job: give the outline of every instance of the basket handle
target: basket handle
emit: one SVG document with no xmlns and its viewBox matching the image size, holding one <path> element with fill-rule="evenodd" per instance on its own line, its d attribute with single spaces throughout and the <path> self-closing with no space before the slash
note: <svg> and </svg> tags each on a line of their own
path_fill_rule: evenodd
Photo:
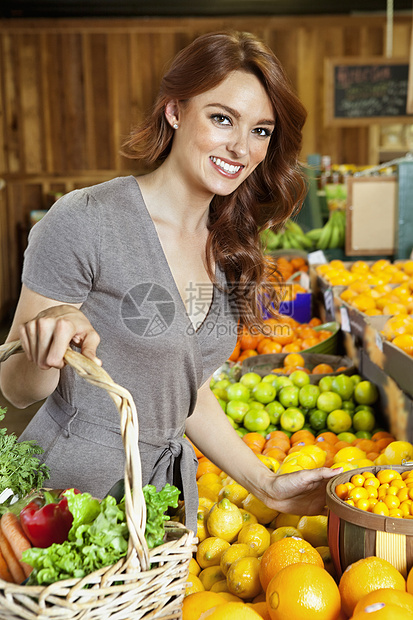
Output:
<svg viewBox="0 0 413 620">
<path fill-rule="evenodd" d="M 125 451 L 125 468 L 124 472 L 125 490 L 125 504 L 126 516 L 129 532 L 128 565 L 132 568 L 136 568 L 136 560 L 138 560 L 143 571 L 149 570 L 150 565 L 148 548 L 144 534 L 146 522 L 146 506 L 142 489 L 142 483 L 141 464 L 138 446 L 138 418 L 135 404 L 129 391 L 114 382 L 106 371 L 93 361 L 80 353 L 68 348 L 64 356 L 65 362 L 75 370 L 77 374 L 91 384 L 106 390 L 114 402 L 120 415 L 120 424 L 122 439 Z M 12 354 L 23 352 L 22 343 L 18 340 L 0 345 L 0 363 L 7 360 Z"/>
</svg>

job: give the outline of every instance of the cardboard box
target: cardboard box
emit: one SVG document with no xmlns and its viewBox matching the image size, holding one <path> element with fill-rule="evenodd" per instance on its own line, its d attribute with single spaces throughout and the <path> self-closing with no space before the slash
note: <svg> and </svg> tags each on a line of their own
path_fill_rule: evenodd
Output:
<svg viewBox="0 0 413 620">
<path fill-rule="evenodd" d="M 383 340 L 384 370 L 399 386 L 408 396 L 413 398 L 413 358 L 387 340 Z"/>
</svg>

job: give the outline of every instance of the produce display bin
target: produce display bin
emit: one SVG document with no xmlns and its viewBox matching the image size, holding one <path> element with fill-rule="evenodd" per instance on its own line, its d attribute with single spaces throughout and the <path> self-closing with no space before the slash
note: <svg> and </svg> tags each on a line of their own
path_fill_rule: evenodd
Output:
<svg viewBox="0 0 413 620">
<path fill-rule="evenodd" d="M 322 354 L 307 353 L 304 351 L 300 353 L 304 359 L 305 363 L 305 367 L 311 370 L 317 365 L 322 363 L 329 364 L 335 371 L 327 374 L 332 377 L 342 374 L 350 375 L 355 373 L 356 369 L 350 358 L 343 356 L 328 355 Z M 264 376 L 271 373 L 274 368 L 282 367 L 285 357 L 289 354 L 285 353 L 278 354 L 265 354 L 249 357 L 242 364 L 241 375 L 251 372 L 255 372 L 261 376 Z M 317 384 L 322 377 L 327 375 L 325 374 L 309 374 L 310 383 Z M 335 370 L 344 366 L 345 370 L 339 371 Z"/>
</svg>

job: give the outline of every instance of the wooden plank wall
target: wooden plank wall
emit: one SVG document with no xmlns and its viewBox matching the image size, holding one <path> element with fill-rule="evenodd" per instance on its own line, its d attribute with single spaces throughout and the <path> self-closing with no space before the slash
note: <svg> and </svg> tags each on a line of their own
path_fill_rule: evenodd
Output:
<svg viewBox="0 0 413 620">
<path fill-rule="evenodd" d="M 315 152 L 331 155 L 333 163 L 369 163 L 369 128 L 327 128 L 323 126 L 323 109 L 324 59 L 333 56 L 382 56 L 385 52 L 386 22 L 384 14 L 371 17 L 257 17 L 153 19 L 122 19 L 0 20 L 0 174 L 7 184 L 0 192 L 0 320 L 14 307 L 19 289 L 22 243 L 20 238 L 28 227 L 28 214 L 32 208 L 44 208 L 45 194 L 54 182 L 65 190 L 75 185 L 80 187 L 119 174 L 130 174 L 133 168 L 132 162 L 119 155 L 119 148 L 123 138 L 151 105 L 164 67 L 177 51 L 203 32 L 232 28 L 252 31 L 265 40 L 279 57 L 308 112 L 302 156 Z M 411 16 L 396 16 L 394 20 L 394 56 L 408 56 L 412 27 Z"/>
</svg>

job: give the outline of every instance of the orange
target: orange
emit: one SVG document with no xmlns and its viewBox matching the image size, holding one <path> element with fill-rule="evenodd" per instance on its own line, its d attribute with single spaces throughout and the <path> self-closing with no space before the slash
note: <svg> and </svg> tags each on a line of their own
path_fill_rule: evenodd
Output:
<svg viewBox="0 0 413 620">
<path fill-rule="evenodd" d="M 261 334 L 252 334 L 248 329 L 244 327 L 239 340 L 241 350 L 252 349 L 256 349 L 258 344 L 265 337 Z"/>
<path fill-rule="evenodd" d="M 413 356 L 413 334 L 402 334 L 397 336 L 392 340 L 392 344 L 401 349 L 408 355 Z"/>
<path fill-rule="evenodd" d="M 271 620 L 271 618 L 265 601 L 262 601 L 258 602 L 246 603 L 246 605 L 255 611 L 265 620 Z"/>
<path fill-rule="evenodd" d="M 265 447 L 262 453 L 273 458 L 274 458 L 281 463 L 284 459 L 286 456 L 286 454 L 281 448 L 277 447 Z"/>
<path fill-rule="evenodd" d="M 316 439 L 316 443 L 320 443 L 320 447 L 322 447 L 322 442 L 326 442 L 332 445 L 336 444 L 339 440 L 334 432 L 326 431 L 317 436 Z"/>
<path fill-rule="evenodd" d="M 409 593 L 413 595 L 413 568 L 411 568 L 408 574 L 406 584 L 406 588 Z"/>
<path fill-rule="evenodd" d="M 312 370 L 312 374 L 328 374 L 334 372 L 334 371 L 331 365 L 325 363 L 321 363 L 315 366 L 314 366 Z"/>
<path fill-rule="evenodd" d="M 218 593 L 206 591 L 199 591 L 201 592 L 196 592 L 189 595 L 184 598 L 182 608 L 182 620 L 197 620 L 202 613 L 215 606 L 226 603 L 225 598 Z"/>
<path fill-rule="evenodd" d="M 291 444 L 294 444 L 303 441 L 303 442 L 308 441 L 311 443 L 314 443 L 315 438 L 314 434 L 310 431 L 305 429 L 303 429 L 293 433 L 290 438 Z"/>
<path fill-rule="evenodd" d="M 399 571 L 388 561 L 377 557 L 371 556 L 357 561 L 349 566 L 342 575 L 339 584 L 339 589 L 342 601 L 342 606 L 345 613 L 349 616 L 351 616 L 357 603 L 367 594 L 372 591 L 382 588 L 392 588 L 404 591 L 406 590 L 406 581 Z"/>
<path fill-rule="evenodd" d="M 408 592 L 403 592 L 403 591 L 391 588 L 383 588 L 373 591 L 364 596 L 357 604 L 354 610 L 354 615 L 364 610 L 366 607 L 375 603 L 386 603 L 399 606 L 413 613 L 413 595 Z"/>
<path fill-rule="evenodd" d="M 228 359 L 235 362 L 238 360 L 241 350 L 240 341 L 238 341 L 232 353 L 229 357 Z"/>
<path fill-rule="evenodd" d="M 408 612 L 406 609 L 400 606 L 388 603 L 374 603 L 368 606 L 351 618 L 351 620 L 413 620 L 413 613 Z"/>
<path fill-rule="evenodd" d="M 250 432 L 245 434 L 242 438 L 242 439 L 248 446 L 254 445 L 258 446 L 261 451 L 266 443 L 266 439 L 260 433 L 256 432 Z"/>
<path fill-rule="evenodd" d="M 281 352 L 284 353 L 297 353 L 302 350 L 302 348 L 301 344 L 297 341 L 291 343 L 285 344 L 282 348 Z"/>
<path fill-rule="evenodd" d="M 222 470 L 206 457 L 204 456 L 198 459 L 198 466 L 196 476 L 197 481 L 203 474 L 210 473 L 214 473 L 219 474 Z"/>
<path fill-rule="evenodd" d="M 394 440 L 395 438 L 389 432 L 385 431 L 378 431 L 372 435 L 371 438 L 374 441 L 384 438 L 388 438 L 390 437 Z"/>
<path fill-rule="evenodd" d="M 264 339 L 259 343 L 257 351 L 261 354 L 276 354 L 282 352 L 282 345 L 279 343 L 275 341 L 268 339 Z M 261 344 L 263 342 L 266 341 L 263 347 Z"/>
<path fill-rule="evenodd" d="M 201 615 L 198 620 L 262 620 L 261 616 L 252 608 L 242 602 L 233 602 L 231 601 L 211 608 Z"/>
<path fill-rule="evenodd" d="M 264 590 L 266 590 L 272 578 L 283 568 L 287 566 L 298 562 L 312 564 L 324 568 L 324 564 L 321 556 L 317 550 L 308 542 L 300 538 L 292 537 L 287 537 L 275 542 L 268 547 L 262 556 L 259 569 L 259 577 Z"/>
<path fill-rule="evenodd" d="M 283 365 L 286 367 L 295 367 L 299 366 L 304 367 L 305 365 L 305 361 L 302 355 L 301 355 L 297 353 L 291 353 L 287 355 L 286 356 L 283 361 Z"/>
<path fill-rule="evenodd" d="M 376 308 L 376 303 L 372 297 L 368 295 L 364 294 L 360 294 L 353 298 L 348 302 L 361 312 L 365 312 L 367 310 Z"/>
<path fill-rule="evenodd" d="M 266 592 L 267 607 L 272 620 L 337 620 L 340 612 L 340 594 L 336 583 L 333 578 L 325 569 L 320 566 L 302 563 L 297 563 L 285 567 L 281 570 L 271 579 Z"/>
<path fill-rule="evenodd" d="M 248 349 L 249 350 L 244 350 L 240 355 L 236 361 L 241 362 L 242 362 L 250 357 L 258 355 L 257 351 L 256 350 Z"/>
</svg>

